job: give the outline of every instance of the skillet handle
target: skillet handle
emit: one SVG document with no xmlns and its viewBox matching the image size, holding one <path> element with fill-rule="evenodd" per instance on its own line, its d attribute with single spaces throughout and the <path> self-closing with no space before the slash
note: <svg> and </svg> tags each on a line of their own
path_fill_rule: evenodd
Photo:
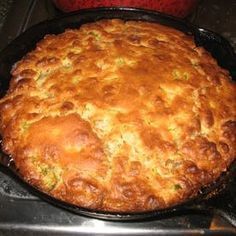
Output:
<svg viewBox="0 0 236 236">
<path fill-rule="evenodd" d="M 210 214 L 209 213 L 217 215 L 221 217 L 233 226 L 236 227 L 236 213 L 234 209 L 229 205 L 228 204 L 226 205 L 222 200 L 222 204 L 223 203 L 221 207 L 215 207 L 207 205 L 208 204 L 200 203 L 200 204 L 187 207 L 186 208 L 187 210 L 195 212 L 206 213 Z"/>
<path fill-rule="evenodd" d="M 222 209 L 213 208 L 213 212 L 217 215 L 221 216 L 223 218 L 228 222 L 235 227 L 236 227 L 236 214 L 234 209 L 233 211 L 230 207 L 228 210 Z"/>
<path fill-rule="evenodd" d="M 195 204 L 187 206 L 186 207 L 188 210 L 196 212 L 207 213 L 211 213 L 219 216 L 226 220 L 228 222 L 235 227 L 236 227 L 236 197 L 235 199 L 236 193 L 236 177 L 235 180 L 230 183 L 229 187 L 222 192 L 215 196 L 207 200 L 204 200 L 195 205 Z"/>
<path fill-rule="evenodd" d="M 236 178 L 234 178 L 234 181 L 232 181 L 229 188 L 224 192 L 217 196 L 211 200 L 210 199 L 209 205 L 211 205 L 214 213 L 224 218 L 225 219 L 234 226 L 236 227 L 236 197 L 235 199 L 236 193 L 236 181 L 235 183 Z"/>
</svg>

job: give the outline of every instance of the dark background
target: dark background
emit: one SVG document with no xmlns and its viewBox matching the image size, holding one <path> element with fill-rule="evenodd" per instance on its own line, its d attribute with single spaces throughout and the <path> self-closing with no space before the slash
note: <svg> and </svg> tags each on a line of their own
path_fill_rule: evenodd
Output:
<svg viewBox="0 0 236 236">
<path fill-rule="evenodd" d="M 201 0 L 197 8 L 193 13 L 193 14 L 186 19 L 187 20 L 202 27 L 212 30 L 219 33 L 228 39 L 236 51 L 236 0 Z M 50 0 L 14 0 L 0 0 L 0 38 L 5 37 L 5 32 L 6 30 L 3 26 L 4 22 L 13 20 L 16 21 L 23 21 L 24 13 L 17 15 L 17 19 L 8 19 L 13 16 L 7 16 L 7 14 L 11 8 L 13 2 L 19 1 L 26 5 L 35 4 L 38 9 L 38 14 L 30 17 L 32 18 L 27 20 L 32 21 L 30 25 L 35 24 L 43 20 L 50 19 L 61 13 L 54 9 Z M 41 6 L 44 5 L 44 8 Z"/>
</svg>

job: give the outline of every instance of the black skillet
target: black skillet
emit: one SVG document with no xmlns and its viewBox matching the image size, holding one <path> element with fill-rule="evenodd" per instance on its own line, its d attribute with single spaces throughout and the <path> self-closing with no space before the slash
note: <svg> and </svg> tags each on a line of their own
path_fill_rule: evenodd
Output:
<svg viewBox="0 0 236 236">
<path fill-rule="evenodd" d="M 230 71 L 232 78 L 236 79 L 236 56 L 232 48 L 228 42 L 219 35 L 210 31 L 195 26 L 176 18 L 152 11 L 132 8 L 99 8 L 95 9 L 82 10 L 65 16 L 60 18 L 40 23 L 32 27 L 14 40 L 0 54 L 0 97 L 6 93 L 11 76 L 10 71 L 14 63 L 21 59 L 26 53 L 35 48 L 36 43 L 47 34 L 57 34 L 62 32 L 67 28 L 77 28 L 83 24 L 101 19 L 119 18 L 125 20 L 139 20 L 157 22 L 177 29 L 193 36 L 197 46 L 202 46 L 213 55 L 221 66 Z M 217 213 L 222 216 L 236 227 L 236 218 L 235 185 L 236 161 L 232 164 L 227 172 L 223 174 L 219 179 L 209 186 L 202 189 L 195 198 L 167 209 L 145 212 L 132 213 L 110 212 L 96 210 L 92 210 L 72 205 L 54 198 L 38 190 L 24 181 L 15 167 L 10 157 L 0 152 L 0 170 L 5 173 L 11 175 L 25 187 L 29 189 L 32 193 L 37 195 L 43 199 L 55 205 L 75 213 L 91 217 L 108 220 L 131 221 L 144 220 L 154 218 L 158 218 L 180 214 L 185 214 L 194 211 Z"/>
</svg>

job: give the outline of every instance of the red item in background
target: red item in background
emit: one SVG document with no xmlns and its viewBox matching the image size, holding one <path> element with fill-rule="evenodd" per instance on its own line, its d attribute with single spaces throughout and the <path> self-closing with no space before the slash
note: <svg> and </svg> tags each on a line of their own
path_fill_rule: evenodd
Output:
<svg viewBox="0 0 236 236">
<path fill-rule="evenodd" d="M 167 13 L 167 14 L 179 17 L 185 17 L 190 13 L 191 13 L 194 8 L 197 4 L 198 0 L 142 0 L 54 0 L 55 5 L 61 10 L 65 12 L 70 12 L 85 8 L 104 7 L 115 7 L 113 6 L 122 7 L 131 7 L 142 8 L 160 11 L 161 12 Z"/>
</svg>

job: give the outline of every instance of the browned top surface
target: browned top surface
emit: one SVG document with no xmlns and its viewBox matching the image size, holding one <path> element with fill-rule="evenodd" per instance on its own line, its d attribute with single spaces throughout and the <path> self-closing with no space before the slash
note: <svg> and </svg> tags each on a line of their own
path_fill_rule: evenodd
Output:
<svg viewBox="0 0 236 236">
<path fill-rule="evenodd" d="M 227 72 L 219 67 L 213 58 L 203 48 L 197 48 L 191 38 L 176 30 L 153 23 L 115 20 L 110 20 L 84 25 L 80 29 L 68 30 L 63 34 L 46 36 L 37 46 L 35 50 L 29 53 L 15 65 L 12 71 L 13 78 L 8 93 L 0 102 L 0 131 L 3 138 L 3 149 L 14 158 L 17 166 L 25 179 L 42 190 L 60 199 L 85 207 L 114 211 L 139 211 L 164 208 L 183 201 L 195 195 L 200 187 L 213 181 L 226 169 L 236 156 L 236 86 L 230 80 Z"/>
</svg>

